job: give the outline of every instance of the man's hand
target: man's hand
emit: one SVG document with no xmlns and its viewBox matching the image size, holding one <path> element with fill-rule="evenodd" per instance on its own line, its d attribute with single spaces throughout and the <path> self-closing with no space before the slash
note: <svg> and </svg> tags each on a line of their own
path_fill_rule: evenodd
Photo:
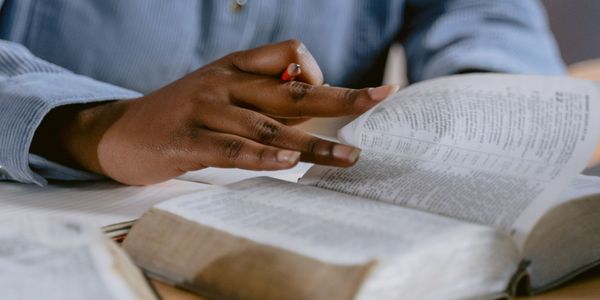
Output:
<svg viewBox="0 0 600 300">
<path fill-rule="evenodd" d="M 299 41 L 287 41 L 281 43 L 235 53 L 207 65 L 171 84 L 143 97 L 127 101 L 116 101 L 99 104 L 61 107 L 50 112 L 38 129 L 32 145 L 32 151 L 54 160 L 105 175 L 123 183 L 138 185 L 155 183 L 175 177 L 189 171 L 209 167 L 231 167 L 255 170 L 275 170 L 293 167 L 299 160 L 342 167 L 352 166 L 358 158 L 359 150 L 353 147 L 322 140 L 287 125 L 309 117 L 329 117 L 359 114 L 365 111 L 394 92 L 395 88 L 391 86 L 360 90 L 323 86 L 323 76 L 315 60 Z M 302 65 L 302 72 L 294 82 L 284 82 L 278 77 L 291 62 Z"/>
</svg>

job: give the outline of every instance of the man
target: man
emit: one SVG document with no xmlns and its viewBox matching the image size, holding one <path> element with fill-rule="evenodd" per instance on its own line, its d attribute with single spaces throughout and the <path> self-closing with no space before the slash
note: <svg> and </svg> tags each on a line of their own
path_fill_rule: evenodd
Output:
<svg viewBox="0 0 600 300">
<path fill-rule="evenodd" d="M 388 47 L 393 41 L 400 41 L 406 49 L 409 79 L 413 81 L 475 70 L 502 72 L 560 74 L 564 70 L 539 3 L 534 0 L 327 0 L 284 1 L 280 0 L 182 0 L 178 1 L 144 0 L 73 1 L 69 0 L 0 0 L 0 161 L 2 178 L 29 183 L 44 184 L 48 178 L 74 180 L 97 178 L 99 174 L 127 184 L 149 184 L 175 177 L 187 171 L 213 166 L 265 170 L 290 168 L 301 160 L 344 167 L 352 165 L 358 158 L 359 149 L 318 139 L 290 126 L 311 117 L 324 117 L 360 114 L 395 91 L 393 86 L 363 88 L 379 84 Z M 279 76 L 291 62 L 301 65 L 301 74 L 292 82 L 281 81 Z"/>
</svg>

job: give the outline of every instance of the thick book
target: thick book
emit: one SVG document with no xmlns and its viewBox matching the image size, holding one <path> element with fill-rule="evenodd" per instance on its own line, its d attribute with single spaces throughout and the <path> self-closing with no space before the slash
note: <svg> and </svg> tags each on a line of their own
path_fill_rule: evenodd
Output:
<svg viewBox="0 0 600 300">
<path fill-rule="evenodd" d="M 123 245 L 136 264 L 158 278 L 214 299 L 489 299 L 513 296 L 518 288 L 525 293 L 539 293 L 557 285 L 600 261 L 600 178 L 580 176 L 600 136 L 600 89 L 596 83 L 565 78 L 491 74 L 454 76 L 423 82 L 404 89 L 341 129 L 338 135 L 341 140 L 363 149 L 360 161 L 350 169 L 314 166 L 296 184 L 269 178 L 256 178 L 183 195 L 154 206 L 135 223 Z"/>
<path fill-rule="evenodd" d="M 18 219 L 3 219 L 0 223 L 0 283 L 2 294 L 0 298 L 26 300 L 30 299 L 93 300 L 103 300 L 160 299 L 148 283 L 146 278 L 117 245 L 102 235 L 97 227 L 73 219 L 50 217 L 37 218 L 27 217 Z"/>
</svg>

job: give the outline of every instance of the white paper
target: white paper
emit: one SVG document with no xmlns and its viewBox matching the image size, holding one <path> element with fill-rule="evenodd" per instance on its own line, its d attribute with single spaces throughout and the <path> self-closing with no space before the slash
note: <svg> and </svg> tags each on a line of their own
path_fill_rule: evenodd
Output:
<svg viewBox="0 0 600 300">
<path fill-rule="evenodd" d="M 36 218 L 50 216 L 62 216 L 71 219 L 83 220 L 95 226 L 100 227 L 136 219 L 156 203 L 187 193 L 193 192 L 208 187 L 208 185 L 176 180 L 172 180 L 164 183 L 143 187 L 126 186 L 111 182 L 91 182 L 55 183 L 42 187 L 17 183 L 5 182 L 0 183 L 0 220 L 11 218 Z"/>
<path fill-rule="evenodd" d="M 207 168 L 196 171 L 189 172 L 177 178 L 181 180 L 204 183 L 215 185 L 224 185 L 251 178 L 266 176 L 292 182 L 297 182 L 313 164 L 300 162 L 295 167 L 286 170 L 270 171 L 255 171 L 232 168 Z"/>
<path fill-rule="evenodd" d="M 75 221 L 52 218 L 44 218 L 35 220 L 31 218 L 21 218 L 8 221 L 4 219 L 0 224 L 0 287 L 3 299 L 52 299 L 71 300 L 88 299 L 92 300 L 119 299 L 136 299 L 135 295 L 125 281 L 115 270 L 112 258 L 99 231 L 94 228 Z"/>
<path fill-rule="evenodd" d="M 314 166 L 299 182 L 394 203 L 461 219 L 499 227 L 516 234 L 519 242 L 542 214 L 554 205 L 559 194 L 565 187 L 585 166 L 600 133 L 600 98 L 598 86 L 594 83 L 558 77 L 540 77 L 508 75 L 481 74 L 449 77 L 413 85 L 372 109 L 339 132 L 341 140 L 365 149 L 358 164 L 354 168 L 342 169 Z"/>
</svg>

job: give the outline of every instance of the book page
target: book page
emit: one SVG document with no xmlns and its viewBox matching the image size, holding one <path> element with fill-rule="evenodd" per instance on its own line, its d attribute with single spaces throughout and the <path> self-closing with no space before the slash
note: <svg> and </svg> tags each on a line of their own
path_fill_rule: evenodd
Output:
<svg viewBox="0 0 600 300">
<path fill-rule="evenodd" d="M 209 269 L 229 265 L 223 261 L 246 256 L 265 260 L 257 274 L 273 272 L 292 281 L 305 275 L 311 277 L 319 274 L 294 274 L 308 269 L 291 264 L 294 259 L 283 254 L 312 258 L 307 261 L 325 262 L 328 266 L 345 267 L 376 265 L 369 273 L 368 283 L 361 292 L 361 296 L 378 294 L 364 299 L 438 298 L 442 295 L 453 295 L 459 298 L 476 298 L 505 291 L 508 282 L 517 268 L 520 258 L 513 242 L 508 236 L 494 229 L 401 207 L 326 190 L 265 177 L 251 179 L 223 187 L 216 187 L 158 204 L 154 209 L 169 212 L 188 221 L 200 224 L 202 228 L 215 228 L 201 244 L 205 251 L 197 265 Z M 162 259 L 152 259 L 152 253 L 161 253 L 161 258 L 177 252 L 182 257 L 193 256 L 187 252 L 172 250 L 174 242 L 193 246 L 192 241 L 171 239 L 174 235 L 170 234 L 168 242 L 152 240 L 153 235 L 139 231 L 152 226 L 146 222 L 146 227 L 137 227 L 125 243 L 125 247 L 134 257 L 147 262 L 145 267 L 173 278 L 196 278 L 208 270 L 198 270 L 180 263 L 167 263 L 158 267 L 153 263 Z M 284 250 L 276 255 L 271 252 L 260 252 L 260 246 Z M 151 212 L 140 219 L 142 223 L 150 217 L 159 220 L 157 212 Z M 288 295 L 295 299 L 311 299 L 300 294 Z M 213 242 L 221 246 L 217 249 L 207 250 Z M 444 276 L 439 276 L 440 265 L 447 271 Z M 225 236 L 239 237 L 223 240 L 216 238 Z M 215 274 L 223 274 L 219 269 L 212 269 Z M 187 229 L 187 236 L 193 235 L 194 231 Z M 272 257 L 264 258 L 265 253 L 271 253 Z M 246 270 L 252 275 L 258 270 Z M 223 282 L 224 287 L 235 284 Z M 303 281 L 294 283 L 302 287 Z"/>
<path fill-rule="evenodd" d="M 156 208 L 170 212 L 190 220 L 229 232 L 252 240 L 302 253 L 308 256 L 317 257 L 325 261 L 343 264 L 365 263 L 376 256 L 392 256 L 404 252 L 418 244 L 459 235 L 469 231 L 486 230 L 486 228 L 405 208 L 390 205 L 313 187 L 290 183 L 265 177 L 247 180 L 222 187 L 216 187 L 193 194 L 189 194 L 158 204 Z"/>
<path fill-rule="evenodd" d="M 598 86 L 594 83 L 558 77 L 541 77 L 491 74 L 454 76 L 420 83 L 403 90 L 340 130 L 339 135 L 341 140 L 364 149 L 358 164 L 352 168 L 344 169 L 315 166 L 301 179 L 302 183 L 388 202 L 478 223 L 495 226 L 513 234 L 520 244 L 537 219 L 556 203 L 559 194 L 576 174 L 583 170 L 598 138 L 600 127 L 600 98 Z"/>
<path fill-rule="evenodd" d="M 0 287 L 3 299 L 96 299 L 100 300 L 111 299 L 140 299 L 122 277 L 116 273 L 111 255 L 105 245 L 106 241 L 97 229 L 74 221 L 54 218 L 43 218 L 39 219 L 21 218 L 2 221 L 0 225 L 0 269 L 3 273 L 0 277 Z"/>
<path fill-rule="evenodd" d="M 167 182 L 145 187 L 126 186 L 112 182 L 58 182 L 42 187 L 17 183 L 5 182 L 0 183 L 0 220 L 11 218 L 36 218 L 50 216 L 60 216 L 84 221 L 98 227 L 134 220 L 138 218 L 146 211 L 155 204 L 186 193 L 193 192 L 207 187 L 209 185 L 176 180 L 172 180 Z"/>
</svg>

